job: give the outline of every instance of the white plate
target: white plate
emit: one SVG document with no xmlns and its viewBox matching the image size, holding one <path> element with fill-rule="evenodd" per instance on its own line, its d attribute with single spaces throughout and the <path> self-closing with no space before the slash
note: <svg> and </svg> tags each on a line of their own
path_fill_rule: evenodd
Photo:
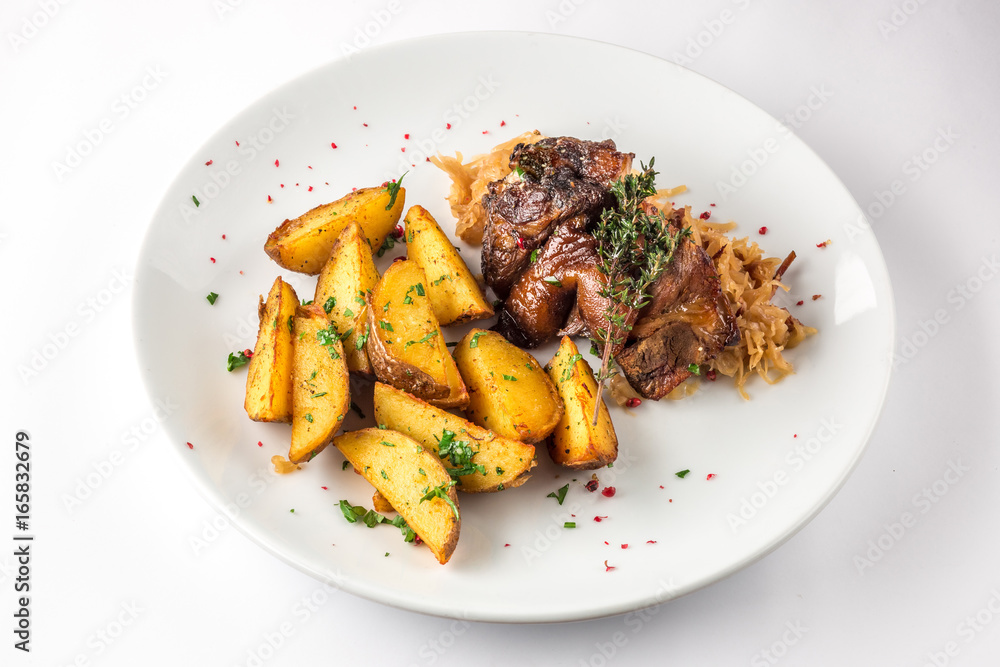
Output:
<svg viewBox="0 0 1000 667">
<path fill-rule="evenodd" d="M 697 590 L 751 564 L 797 532 L 831 499 L 859 460 L 880 411 L 889 378 L 894 324 L 891 292 L 883 259 L 855 201 L 821 160 L 773 118 L 728 89 L 671 63 L 615 46 L 550 35 L 519 33 L 448 34 L 375 48 L 319 68 L 264 97 L 222 128 L 191 160 L 170 187 L 151 224 L 136 274 L 135 331 L 139 359 L 151 397 L 179 405 L 166 424 L 173 445 L 202 493 L 246 534 L 291 565 L 355 594 L 410 610 L 472 620 L 523 622 L 576 620 L 626 612 Z M 293 476 L 271 473 L 270 455 L 287 452 L 289 427 L 251 423 L 242 408 L 246 369 L 226 373 L 228 352 L 254 346 L 257 299 L 280 273 L 309 299 L 316 279 L 279 269 L 261 250 L 266 236 L 281 220 L 406 171 L 407 204 L 425 205 L 449 231 L 454 224 L 445 203 L 448 178 L 423 159 L 430 151 L 474 153 L 535 127 L 548 135 L 607 138 L 646 161 L 655 155 L 660 187 L 686 184 L 690 190 L 676 201 L 739 223 L 738 232 L 760 241 L 771 255 L 799 254 L 786 278 L 793 292 L 777 297 L 805 322 L 821 332 L 789 354 L 799 372 L 773 387 L 754 379 L 747 384 L 753 400 L 743 401 L 728 381 L 716 381 L 682 402 L 645 403 L 631 414 L 612 406 L 622 452 L 615 467 L 599 471 L 600 484 L 618 489 L 611 499 L 582 488 L 589 475 L 557 470 L 540 449 L 539 467 L 526 486 L 498 494 L 461 497 L 462 534 L 452 562 L 440 567 L 426 548 L 404 544 L 397 529 L 347 524 L 336 505 L 340 499 L 371 506 L 371 490 L 359 476 L 341 470 L 342 457 L 332 448 Z M 568 482 L 571 486 L 562 507 L 546 495 Z M 462 254 L 476 271 L 480 249 L 465 246 Z M 550 345 L 535 354 L 544 364 L 555 348 Z M 205 299 L 209 291 L 221 295 L 213 307 Z M 723 193 L 718 183 L 739 186 Z M 352 415 L 347 429 L 363 423 Z"/>
</svg>

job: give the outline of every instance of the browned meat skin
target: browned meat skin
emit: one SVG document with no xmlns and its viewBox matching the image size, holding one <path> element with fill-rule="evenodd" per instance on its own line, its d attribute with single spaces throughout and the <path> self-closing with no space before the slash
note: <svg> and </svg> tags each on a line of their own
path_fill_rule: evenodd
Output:
<svg viewBox="0 0 1000 667">
<path fill-rule="evenodd" d="M 691 374 L 687 369 L 690 364 L 700 365 L 715 357 L 722 348 L 739 343 L 740 333 L 728 302 L 721 289 L 713 263 L 703 249 L 688 239 L 681 244 L 669 266 L 651 288 L 651 301 L 643 310 L 629 335 L 636 340 L 615 357 L 630 385 L 646 398 L 655 399 L 662 398 Z M 671 212 L 669 219 L 672 230 L 679 229 L 684 211 L 679 209 Z"/>
<path fill-rule="evenodd" d="M 559 226 L 549 238 L 536 259 L 520 277 L 510 292 L 496 329 L 511 341 L 523 347 L 536 347 L 559 333 L 562 328 L 571 327 L 574 334 L 588 335 L 606 325 L 605 315 L 612 304 L 600 294 L 605 282 L 597 266 L 596 240 L 586 231 L 585 217 L 578 216 Z M 626 322 L 631 323 L 639 313 L 632 312 L 627 315 Z"/>
<path fill-rule="evenodd" d="M 567 169 L 580 178 L 609 186 L 612 182 L 630 171 L 634 154 L 617 152 L 614 141 L 610 140 L 599 142 L 583 141 L 570 137 L 545 138 L 534 144 L 516 146 L 511 157 L 511 168 L 519 167 L 536 179 L 552 176 L 560 170 Z"/>
<path fill-rule="evenodd" d="M 615 203 L 609 192 L 609 183 L 629 170 L 633 155 L 617 152 L 613 141 L 591 142 L 565 137 L 547 139 L 532 145 L 518 144 L 512 153 L 510 167 L 523 169 L 523 178 L 513 173 L 505 179 L 492 183 L 482 201 L 486 214 L 482 254 L 482 268 L 485 281 L 500 299 L 505 300 L 514 284 L 528 267 L 531 251 L 541 248 L 557 224 L 580 214 L 596 215 L 604 208 Z"/>
</svg>

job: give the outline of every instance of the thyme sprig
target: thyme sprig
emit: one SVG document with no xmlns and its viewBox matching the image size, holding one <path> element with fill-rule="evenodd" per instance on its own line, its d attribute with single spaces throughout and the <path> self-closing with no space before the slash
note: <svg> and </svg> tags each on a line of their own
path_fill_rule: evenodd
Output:
<svg viewBox="0 0 1000 667">
<path fill-rule="evenodd" d="M 682 240 L 691 234 L 689 227 L 672 233 L 664 216 L 658 210 L 652 216 L 642 209 L 643 200 L 656 194 L 654 159 L 648 165 L 642 164 L 640 173 L 626 175 L 612 183 L 611 191 L 616 200 L 616 207 L 602 211 L 593 233 L 597 243 L 598 269 L 606 281 L 599 294 L 609 302 L 604 318 L 608 325 L 592 333 L 592 339 L 603 352 L 601 366 L 597 374 L 598 385 L 597 396 L 602 394 L 604 383 L 615 375 L 613 349 L 624 343 L 633 325 L 632 316 L 648 303 L 650 287 L 668 266 Z M 597 423 L 599 400 L 595 404 L 593 424 Z"/>
</svg>

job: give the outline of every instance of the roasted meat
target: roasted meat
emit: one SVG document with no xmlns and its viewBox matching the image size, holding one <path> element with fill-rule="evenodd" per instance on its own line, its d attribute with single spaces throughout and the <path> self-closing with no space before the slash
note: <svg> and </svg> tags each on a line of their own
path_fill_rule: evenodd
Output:
<svg viewBox="0 0 1000 667">
<path fill-rule="evenodd" d="M 613 141 L 591 142 L 565 137 L 545 139 L 534 144 L 520 144 L 513 150 L 510 163 L 513 171 L 507 178 L 492 183 L 482 201 L 486 215 L 482 254 L 482 270 L 486 282 L 500 299 L 505 300 L 514 284 L 528 266 L 532 251 L 540 249 L 558 224 L 579 215 L 592 216 L 614 203 L 609 190 L 610 183 L 631 169 L 632 154 L 616 152 Z"/>
<path fill-rule="evenodd" d="M 484 279 L 504 304 L 496 329 L 515 344 L 525 347 L 536 347 L 559 333 L 590 335 L 606 326 L 609 301 L 600 294 L 605 278 L 599 271 L 596 241 L 589 231 L 602 210 L 615 204 L 609 185 L 631 169 L 632 155 L 618 152 L 612 141 L 594 143 L 561 136 L 514 148 L 511 158 L 512 173 L 508 178 L 492 183 L 482 203 L 487 214 L 482 257 Z M 711 259 L 701 247 L 686 238 L 679 245 L 669 265 L 650 288 L 650 299 L 641 312 L 626 313 L 626 322 L 634 325 L 628 339 L 611 351 L 629 382 L 645 398 L 660 399 L 690 375 L 689 366 L 702 364 L 715 357 L 724 346 L 739 342 L 739 331 Z M 685 211 L 678 209 L 665 218 L 671 232 L 680 231 Z"/>
<path fill-rule="evenodd" d="M 631 342 L 615 358 L 630 385 L 646 398 L 660 399 L 690 376 L 689 365 L 698 366 L 714 358 L 725 346 L 738 344 L 740 333 L 727 299 L 722 293 L 719 278 L 711 259 L 702 248 L 686 238 L 678 248 L 671 262 L 650 289 L 650 301 L 640 314 L 629 336 Z M 673 231 L 682 227 L 684 209 L 675 209 L 667 219 Z"/>
</svg>

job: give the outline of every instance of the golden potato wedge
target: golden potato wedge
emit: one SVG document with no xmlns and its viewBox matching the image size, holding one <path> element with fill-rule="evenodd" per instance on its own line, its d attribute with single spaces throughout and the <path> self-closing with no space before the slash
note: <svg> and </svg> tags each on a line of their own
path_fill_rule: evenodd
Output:
<svg viewBox="0 0 1000 667">
<path fill-rule="evenodd" d="M 405 188 L 393 184 L 387 187 L 374 187 L 359 189 L 334 202 L 319 206 L 294 219 L 287 219 L 269 235 L 264 247 L 266 253 L 281 266 L 293 271 L 314 275 L 318 274 L 326 263 L 336 239 L 349 221 L 355 221 L 361 226 L 372 250 L 377 251 L 382 245 L 390 231 L 395 227 L 401 215 L 405 201 Z M 398 187 L 397 197 L 393 198 L 392 191 Z"/>
<path fill-rule="evenodd" d="M 321 308 L 314 305 L 299 308 L 294 319 L 292 378 L 293 384 L 293 409 L 291 443 L 288 459 L 294 463 L 308 461 L 326 447 L 340 428 L 350 405 L 349 376 L 342 344 L 338 335 Z"/>
<path fill-rule="evenodd" d="M 372 499 L 374 511 L 384 514 L 391 511 L 395 511 L 387 499 L 376 489 L 373 494 Z"/>
<path fill-rule="evenodd" d="M 597 394 L 597 384 L 592 370 L 571 339 L 564 336 L 554 357 L 546 368 L 563 401 L 565 410 L 548 443 L 549 455 L 555 463 L 569 468 L 582 470 L 601 468 L 617 459 L 618 442 L 610 415 L 602 396 Z M 599 401 L 597 425 L 593 424 L 594 408 Z"/>
<path fill-rule="evenodd" d="M 520 486 L 531 476 L 527 473 L 535 464 L 535 449 L 533 445 L 500 437 L 493 432 L 431 405 L 412 395 L 383 383 L 376 383 L 374 393 L 375 418 L 377 423 L 415 439 L 429 450 L 439 454 L 441 443 L 468 443 L 454 448 L 454 453 L 441 460 L 458 483 L 457 490 L 470 493 L 499 491 Z M 462 469 L 472 471 L 457 477 L 454 471 L 460 468 L 459 463 Z M 472 454 L 467 463 L 461 457 Z"/>
<path fill-rule="evenodd" d="M 269 422 L 292 422 L 292 360 L 293 354 L 292 323 L 298 303 L 298 299 L 293 287 L 278 277 L 274 282 L 265 303 L 262 297 L 258 310 L 260 322 L 253 356 L 249 362 L 244 407 L 249 417 L 254 421 Z"/>
<path fill-rule="evenodd" d="M 363 336 L 367 336 L 367 353 L 376 376 L 381 381 L 404 390 L 441 407 L 461 407 L 468 403 L 468 393 L 453 359 L 448 350 L 426 293 L 426 278 L 422 269 L 413 260 L 396 261 L 388 268 L 369 299 L 368 322 Z"/>
<path fill-rule="evenodd" d="M 380 278 L 364 233 L 357 221 L 350 221 L 339 235 L 331 250 L 330 256 L 319 275 L 314 296 L 314 304 L 322 308 L 337 331 L 343 334 L 350 332 L 344 340 L 345 357 L 350 371 L 369 377 L 374 376 L 363 342 L 359 345 L 358 340 L 365 328 L 367 321 L 366 295 L 375 288 Z"/>
<path fill-rule="evenodd" d="M 502 437 L 529 443 L 540 442 L 552 432 L 564 413 L 562 401 L 553 383 L 535 359 L 528 353 L 516 347 L 496 332 L 473 329 L 456 346 L 454 356 L 460 373 L 468 388 L 469 402 L 466 413 L 470 420 Z"/>
<path fill-rule="evenodd" d="M 429 281 L 426 286 L 432 307 L 440 325 L 445 326 L 492 317 L 494 310 L 458 251 L 429 212 L 419 205 L 409 207 L 404 220 L 407 258 L 416 262 L 424 271 Z"/>
<path fill-rule="evenodd" d="M 451 478 L 438 457 L 407 436 L 388 429 L 369 428 L 346 433 L 335 438 L 333 443 L 359 472 L 367 479 L 429 547 L 440 563 L 445 564 L 453 554 L 459 538 L 460 520 L 457 496 Z"/>
</svg>

